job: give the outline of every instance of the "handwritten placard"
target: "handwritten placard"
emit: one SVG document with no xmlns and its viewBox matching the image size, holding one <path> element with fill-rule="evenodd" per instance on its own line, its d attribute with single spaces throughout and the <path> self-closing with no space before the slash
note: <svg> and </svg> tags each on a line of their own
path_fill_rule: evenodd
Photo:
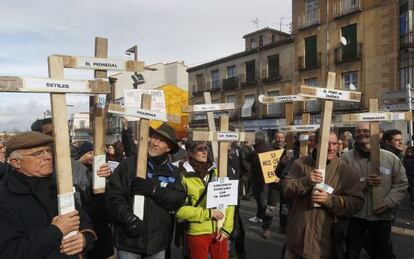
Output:
<svg viewBox="0 0 414 259">
<path fill-rule="evenodd" d="M 280 158 L 284 150 L 285 149 L 280 149 L 282 150 L 278 150 L 261 153 L 258 154 L 260 162 L 264 180 L 266 184 L 278 182 L 279 180 L 275 173 L 276 168 L 280 160 Z"/>
</svg>

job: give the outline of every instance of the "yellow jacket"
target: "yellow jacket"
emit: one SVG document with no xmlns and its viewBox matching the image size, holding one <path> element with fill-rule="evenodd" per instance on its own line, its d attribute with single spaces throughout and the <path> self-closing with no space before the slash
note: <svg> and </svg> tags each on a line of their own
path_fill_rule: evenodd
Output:
<svg viewBox="0 0 414 259">
<path fill-rule="evenodd" d="M 187 193 L 187 199 L 185 205 L 183 206 L 177 211 L 176 216 L 179 220 L 185 220 L 189 222 L 189 226 L 187 234 L 194 235 L 213 234 L 217 232 L 217 221 L 211 218 L 211 209 L 206 208 L 206 195 L 197 207 L 194 206 L 206 187 L 209 181 L 208 177 L 217 178 L 217 168 L 213 165 L 209 170 L 209 174 L 205 177 L 208 179 L 201 179 L 194 171 L 191 165 L 186 161 L 181 167 L 182 183 Z M 221 230 L 230 236 L 233 229 L 234 213 L 234 206 L 228 206 L 225 211 L 225 217 L 224 224 Z"/>
</svg>

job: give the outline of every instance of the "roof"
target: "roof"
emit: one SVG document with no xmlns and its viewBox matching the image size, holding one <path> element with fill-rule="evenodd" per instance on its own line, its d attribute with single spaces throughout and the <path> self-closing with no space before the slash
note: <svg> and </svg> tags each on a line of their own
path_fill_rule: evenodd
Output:
<svg viewBox="0 0 414 259">
<path fill-rule="evenodd" d="M 233 60 L 243 57 L 251 55 L 267 50 L 292 43 L 294 42 L 294 37 L 290 36 L 289 38 L 271 43 L 263 46 L 250 49 L 227 56 L 213 61 L 192 67 L 188 69 L 187 68 L 187 72 L 191 72 L 206 68 L 212 66 L 227 62 Z"/>
<path fill-rule="evenodd" d="M 243 36 L 244 39 L 251 36 L 267 31 L 268 31 L 279 34 L 285 36 L 289 37 L 292 35 L 288 33 L 287 33 L 274 29 L 273 29 L 269 27 L 265 27 L 265 28 L 252 32 Z"/>
</svg>

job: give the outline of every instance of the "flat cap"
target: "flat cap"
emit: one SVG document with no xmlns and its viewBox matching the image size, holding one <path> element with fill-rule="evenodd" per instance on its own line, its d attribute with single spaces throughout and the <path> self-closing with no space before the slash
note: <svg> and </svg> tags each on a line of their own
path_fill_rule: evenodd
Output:
<svg viewBox="0 0 414 259">
<path fill-rule="evenodd" d="M 10 157 L 9 156 L 13 151 L 23 149 L 27 149 L 46 145 L 51 143 L 55 140 L 51 137 L 42 133 L 31 131 L 30 132 L 26 132 L 20 133 L 12 137 L 7 141 L 6 148 L 6 157 Z"/>
</svg>

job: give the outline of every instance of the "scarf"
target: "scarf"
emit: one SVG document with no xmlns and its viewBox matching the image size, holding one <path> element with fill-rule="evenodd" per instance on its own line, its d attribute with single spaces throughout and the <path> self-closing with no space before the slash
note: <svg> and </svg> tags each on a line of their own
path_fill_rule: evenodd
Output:
<svg viewBox="0 0 414 259">
<path fill-rule="evenodd" d="M 189 163 L 193 168 L 195 172 L 200 178 L 204 179 L 208 173 L 208 170 L 211 166 L 211 162 L 207 161 L 208 162 L 200 162 L 195 160 L 190 157 Z"/>
</svg>

